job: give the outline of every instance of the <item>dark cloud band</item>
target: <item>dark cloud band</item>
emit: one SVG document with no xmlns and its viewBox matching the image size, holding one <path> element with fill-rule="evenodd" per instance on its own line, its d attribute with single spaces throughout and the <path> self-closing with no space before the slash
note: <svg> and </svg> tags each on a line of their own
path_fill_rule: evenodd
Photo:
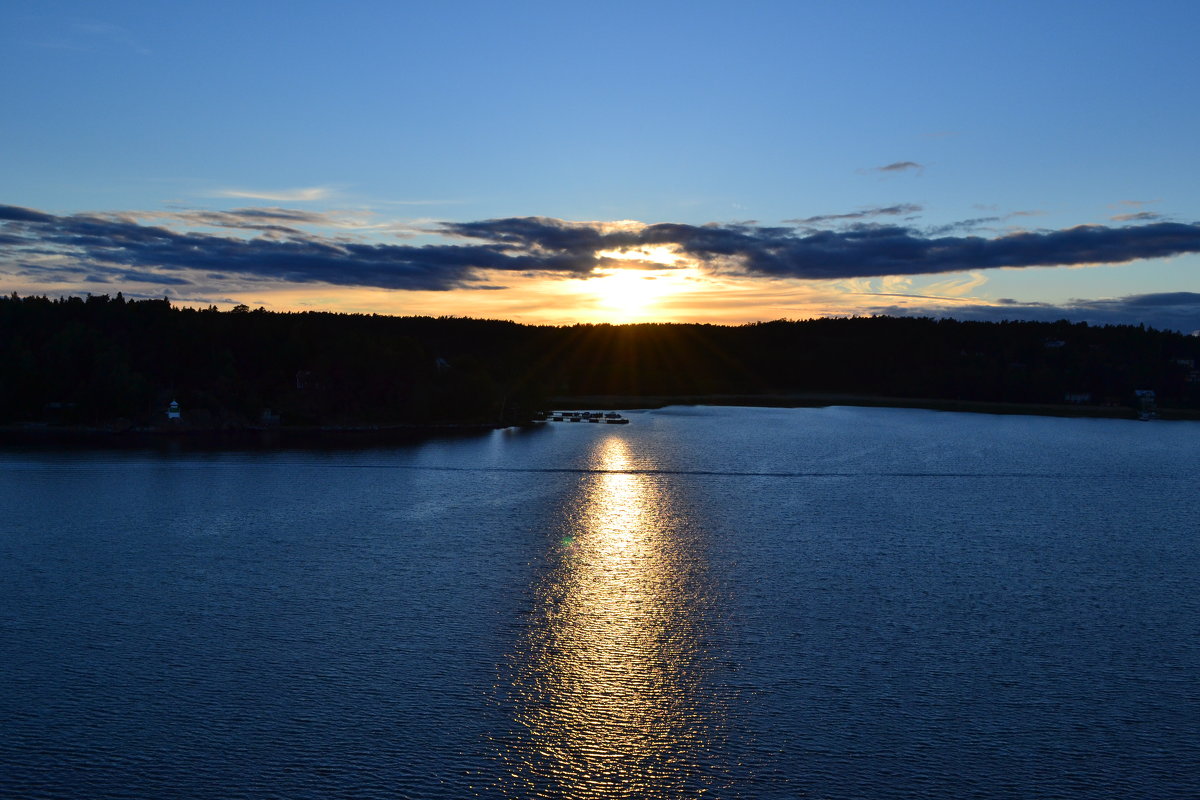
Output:
<svg viewBox="0 0 1200 800">
<path fill-rule="evenodd" d="M 1166 222 L 1132 227 L 1082 226 L 1057 231 L 1017 233 L 990 239 L 975 236 L 955 237 L 928 237 L 901 226 L 868 226 L 836 231 L 801 231 L 788 227 L 763 227 L 739 225 L 691 225 L 662 223 L 635 230 L 604 233 L 596 226 L 542 218 L 521 218 L 443 225 L 447 233 L 499 242 L 531 250 L 550 250 L 573 257 L 602 250 L 625 250 L 658 245 L 673 246 L 694 259 L 755 275 L 809 279 L 829 279 L 942 273 L 1005 267 L 1013 268 L 1117 263 L 1200 252 L 1200 225 Z"/>
<path fill-rule="evenodd" d="M 1053 231 L 1016 233 L 993 238 L 974 236 L 935 236 L 897 225 L 860 225 L 840 230 L 814 230 L 810 227 L 727 224 L 691 225 L 671 223 L 624 227 L 532 217 L 441 224 L 436 232 L 468 243 L 409 245 L 352 242 L 306 232 L 293 225 L 312 221 L 301 212 L 274 209 L 209 212 L 202 224 L 254 228 L 254 239 L 144 225 L 128 214 L 58 216 L 20 207 L 0 206 L 0 262 L 36 271 L 36 260 L 51 257 L 59 269 L 65 264 L 151 280 L 157 274 L 163 284 L 186 282 L 192 271 L 291 282 L 312 282 L 402 290 L 443 290 L 480 286 L 488 272 L 554 273 L 584 277 L 608 263 L 600 253 L 666 246 L 714 270 L 780 278 L 825 279 L 942 273 L 984 269 L 1119 263 L 1200 252 L 1200 225 L 1165 222 L 1123 227 L 1085 226 Z M 908 206 L 870 210 L 875 214 L 906 214 Z"/>
<path fill-rule="evenodd" d="M 250 239 L 191 232 L 179 232 L 162 227 L 139 224 L 125 215 L 84 215 L 56 216 L 13 206 L 0 206 L 0 260 L 9 264 L 21 262 L 27 272 L 38 268 L 27 260 L 28 255 L 52 256 L 105 271 L 137 275 L 140 281 L 159 273 L 162 284 L 187 282 L 175 273 L 192 270 L 290 282 L 313 282 L 403 290 L 446 290 L 473 285 L 483 271 L 588 271 L 590 265 L 552 253 L 535 255 L 517 252 L 503 243 L 419 246 L 344 242 L 287 229 L 288 238 L 262 236 Z M 281 219 L 274 209 L 268 218 Z M 214 220 L 203 219 L 201 224 L 213 224 Z"/>
</svg>

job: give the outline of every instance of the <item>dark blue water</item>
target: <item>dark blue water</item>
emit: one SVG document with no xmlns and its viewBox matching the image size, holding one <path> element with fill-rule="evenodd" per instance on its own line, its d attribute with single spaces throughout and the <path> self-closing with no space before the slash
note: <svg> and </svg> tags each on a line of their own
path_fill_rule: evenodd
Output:
<svg viewBox="0 0 1200 800">
<path fill-rule="evenodd" d="M 0 454 L 0 796 L 17 798 L 734 798 L 1189 798 L 1200 789 L 1200 424 L 1007 417 L 880 409 L 675 409 L 631 414 L 628 426 L 566 424 L 384 449 L 252 452 L 10 450 Z"/>
</svg>

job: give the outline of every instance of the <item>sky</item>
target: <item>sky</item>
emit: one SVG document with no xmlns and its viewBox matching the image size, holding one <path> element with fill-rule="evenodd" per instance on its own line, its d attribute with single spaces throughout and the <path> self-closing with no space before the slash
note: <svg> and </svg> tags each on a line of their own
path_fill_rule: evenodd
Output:
<svg viewBox="0 0 1200 800">
<path fill-rule="evenodd" d="M 7 77 L 0 127 L 0 292 L 168 298 L 179 305 L 486 317 L 538 323 L 674 321 L 726 323 L 879 314 L 1139 324 L 1188 332 L 1200 329 L 1200 60 L 1194 55 L 1200 8 L 1196 2 L 654 2 L 593 4 L 554 2 L 58 2 L 0 4 L 0 68 Z"/>
</svg>

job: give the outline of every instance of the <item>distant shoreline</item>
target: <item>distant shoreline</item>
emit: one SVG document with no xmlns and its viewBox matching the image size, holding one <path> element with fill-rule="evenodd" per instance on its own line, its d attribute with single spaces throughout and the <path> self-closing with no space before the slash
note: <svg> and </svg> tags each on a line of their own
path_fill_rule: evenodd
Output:
<svg viewBox="0 0 1200 800">
<path fill-rule="evenodd" d="M 139 447 L 163 444 L 193 446 L 201 448 L 218 447 L 275 448 L 321 446 L 369 446 L 392 443 L 409 443 L 434 437 L 476 435 L 505 427 L 498 424 L 482 423 L 461 423 L 340 426 L 287 426 L 228 428 L 196 428 L 184 426 L 137 427 L 123 428 L 100 426 L 59 426 L 37 423 L 0 425 L 0 445 L 58 444 L 97 447 Z"/>
<path fill-rule="evenodd" d="M 42 423 L 0 424 L 0 446 L 48 444 L 106 448 L 141 447 L 160 445 L 181 445 L 200 449 L 229 447 L 257 449 L 362 446 L 409 443 L 436 437 L 474 435 L 508 427 L 521 427 L 496 423 L 450 423 L 314 426 L 249 426 L 241 428 L 200 428 L 181 426 L 140 427 L 57 425 Z M 636 396 L 624 395 L 561 396 L 549 398 L 548 407 L 561 410 L 610 410 L 657 409 L 673 405 L 708 406 L 736 406 L 766 408 L 811 408 L 837 406 L 922 409 L 946 412 L 1137 420 L 1137 411 L 1126 406 L 1034 404 L 816 393 L 775 393 L 767 394 L 661 395 Z M 1200 409 L 1159 408 L 1158 421 L 1200 421 Z"/>
<path fill-rule="evenodd" d="M 957 400 L 930 398 L 879 397 L 864 395 L 809 393 L 773 393 L 769 394 L 730 394 L 641 396 L 607 395 L 552 397 L 549 401 L 553 408 L 566 410 L 581 409 L 654 409 L 672 405 L 697 405 L 763 407 L 815 407 L 848 406 L 921 409 L 953 412 L 1090 418 L 1137 419 L 1139 413 L 1127 406 L 1081 405 L 1071 404 L 1044 404 Z M 1160 420 L 1200 420 L 1200 409 L 1165 408 L 1158 411 Z"/>
</svg>

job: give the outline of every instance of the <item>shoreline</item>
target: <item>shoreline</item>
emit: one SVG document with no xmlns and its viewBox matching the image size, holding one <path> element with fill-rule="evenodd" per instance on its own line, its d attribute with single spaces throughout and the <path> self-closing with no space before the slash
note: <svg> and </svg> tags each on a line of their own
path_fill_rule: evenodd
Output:
<svg viewBox="0 0 1200 800">
<path fill-rule="evenodd" d="M 774 393 L 768 394 L 650 395 L 645 396 L 605 395 L 552 397 L 549 401 L 555 409 L 570 410 L 595 409 L 605 410 L 640 409 L 656 409 L 671 405 L 692 405 L 801 408 L 844 406 L 920 409 L 951 412 L 1138 420 L 1138 411 L 1128 406 L 1017 403 L 992 401 L 976 401 L 930 398 L 911 398 L 842 394 L 804 393 Z M 1200 421 L 1200 409 L 1159 408 L 1158 421 Z"/>
<path fill-rule="evenodd" d="M 505 427 L 494 423 L 461 423 L 341 426 L 250 426 L 242 428 L 136 427 L 76 426 L 58 426 L 42 423 L 0 424 L 0 446 L 42 444 L 108 448 L 167 446 L 172 447 L 269 449 L 319 447 L 371 446 L 393 443 L 410 443 L 436 437 L 477 435 Z"/>
<path fill-rule="evenodd" d="M 183 426 L 140 427 L 109 425 L 84 426 L 26 422 L 0 425 L 0 446 L 57 445 L 93 448 L 165 447 L 272 449 L 322 447 L 368 447 L 380 445 L 411 443 L 439 437 L 480 435 L 498 429 L 535 426 L 536 420 L 523 423 L 446 423 L 367 425 L 293 426 L 250 426 L 239 428 L 199 428 Z M 765 408 L 816 408 L 836 406 L 918 409 L 962 413 L 1138 420 L 1138 412 L 1129 406 L 1037 404 L 813 393 L 776 393 L 766 394 L 660 395 L 586 395 L 549 397 L 549 407 L 560 410 L 652 410 L 674 405 L 697 406 L 735 406 Z M 1155 421 L 1200 421 L 1200 409 L 1159 408 Z"/>
</svg>

